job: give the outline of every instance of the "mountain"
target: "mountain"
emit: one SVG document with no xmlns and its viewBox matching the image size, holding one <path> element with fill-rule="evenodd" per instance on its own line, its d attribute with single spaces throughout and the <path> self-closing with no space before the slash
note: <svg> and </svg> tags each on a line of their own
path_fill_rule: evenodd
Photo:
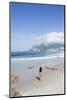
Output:
<svg viewBox="0 0 67 100">
<path fill-rule="evenodd" d="M 31 48 L 30 51 L 44 51 L 48 50 L 46 51 L 51 50 L 53 51 L 54 49 L 54 51 L 59 50 L 57 51 L 63 50 L 64 46 L 63 44 L 59 44 L 57 43 L 45 45 L 42 43 L 40 45 L 36 45 Z"/>
</svg>

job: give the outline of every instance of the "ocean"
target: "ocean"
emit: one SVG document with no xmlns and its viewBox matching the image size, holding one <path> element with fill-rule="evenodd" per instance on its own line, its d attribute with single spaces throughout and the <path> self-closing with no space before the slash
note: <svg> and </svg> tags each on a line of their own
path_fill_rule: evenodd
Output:
<svg viewBox="0 0 67 100">
<path fill-rule="evenodd" d="M 50 54 L 50 52 L 46 52 L 40 51 L 41 52 L 37 51 L 25 51 L 23 52 L 13 52 L 11 53 L 11 57 L 15 57 L 22 58 L 20 57 L 25 58 L 39 57 L 42 57 Z"/>
<path fill-rule="evenodd" d="M 30 69 L 36 67 L 42 66 L 46 66 L 44 67 L 51 65 L 52 64 L 56 64 L 57 63 L 58 65 L 59 62 L 63 62 L 62 58 L 64 57 L 64 52 L 51 53 L 45 52 L 12 52 L 11 55 L 11 67 L 14 71 L 15 70 L 28 69 L 26 68 Z"/>
</svg>

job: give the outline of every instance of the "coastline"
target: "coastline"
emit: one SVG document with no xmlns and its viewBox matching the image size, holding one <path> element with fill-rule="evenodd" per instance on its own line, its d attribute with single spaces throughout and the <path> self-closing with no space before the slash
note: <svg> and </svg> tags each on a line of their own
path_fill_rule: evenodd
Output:
<svg viewBox="0 0 67 100">
<path fill-rule="evenodd" d="M 42 63 L 40 64 L 36 67 L 34 64 L 33 68 L 30 64 L 30 66 L 25 68 L 24 70 L 23 65 L 21 62 L 24 60 L 20 60 L 19 64 L 20 62 L 22 66 L 20 66 L 16 64 L 16 66 L 12 66 L 11 73 L 18 76 L 19 78 L 17 85 L 17 88 L 20 92 L 22 96 L 30 96 L 39 95 L 43 95 L 58 94 L 64 94 L 64 61 L 63 57 L 58 57 L 55 59 L 42 59 L 42 61 L 45 63 L 40 62 Z M 37 77 L 39 77 L 39 67 L 42 66 L 43 70 L 41 78 L 41 80 L 38 80 Z M 41 60 L 39 59 L 38 59 L 39 63 Z M 36 61 L 37 63 L 37 60 L 33 60 L 34 62 Z M 26 65 L 28 66 L 28 64 L 26 61 Z M 27 61 L 31 62 L 30 60 Z"/>
<path fill-rule="evenodd" d="M 12 57 L 11 60 L 14 61 L 19 61 L 30 60 L 34 60 L 47 59 L 51 59 L 59 57 L 59 58 L 64 57 L 64 53 L 59 53 L 61 54 L 58 53 L 56 54 L 51 54 L 47 56 L 37 57 L 25 57 L 27 58 L 19 57 Z"/>
</svg>

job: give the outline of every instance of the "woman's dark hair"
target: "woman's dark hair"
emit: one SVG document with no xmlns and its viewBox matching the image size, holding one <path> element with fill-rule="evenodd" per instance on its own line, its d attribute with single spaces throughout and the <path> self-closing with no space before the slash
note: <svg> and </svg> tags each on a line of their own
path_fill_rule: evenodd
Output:
<svg viewBox="0 0 67 100">
<path fill-rule="evenodd" d="M 39 70 L 39 72 L 42 72 L 42 67 L 40 67 Z"/>
</svg>

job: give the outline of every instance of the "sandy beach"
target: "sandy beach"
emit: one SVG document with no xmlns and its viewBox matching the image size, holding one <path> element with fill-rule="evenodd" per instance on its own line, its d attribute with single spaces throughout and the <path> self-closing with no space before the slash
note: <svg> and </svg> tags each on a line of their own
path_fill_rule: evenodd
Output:
<svg viewBox="0 0 67 100">
<path fill-rule="evenodd" d="M 46 71 L 44 71 L 40 81 L 36 79 L 36 78 L 29 82 L 23 85 L 22 90 L 22 96 L 26 96 L 37 95 L 41 95 L 56 94 L 63 94 L 64 92 L 64 77 L 63 68 L 59 69 L 54 69 L 56 70 L 48 69 L 43 69 Z"/>
<path fill-rule="evenodd" d="M 64 94 L 64 70 L 62 65 L 61 64 L 62 67 L 57 68 L 57 66 L 54 68 L 46 67 L 48 68 L 43 68 L 43 72 L 41 78 L 41 80 L 39 80 L 35 77 L 39 77 L 38 70 L 37 68 L 26 70 L 24 71 L 23 69 L 22 76 L 20 72 L 19 75 L 20 78 L 19 79 L 18 87 L 20 90 L 22 96 L 28 96 L 39 95 L 43 95 L 58 94 Z M 35 71 L 35 75 L 32 76 L 34 77 L 31 76 Z M 26 77 L 25 75 L 26 73 Z"/>
</svg>

